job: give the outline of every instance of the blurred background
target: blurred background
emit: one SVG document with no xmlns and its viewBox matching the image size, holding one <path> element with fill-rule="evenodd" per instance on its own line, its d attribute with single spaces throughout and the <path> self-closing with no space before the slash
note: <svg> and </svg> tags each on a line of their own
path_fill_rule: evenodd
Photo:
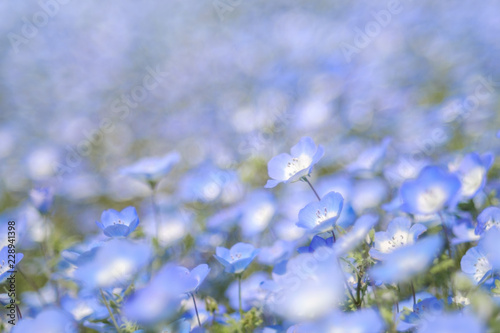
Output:
<svg viewBox="0 0 500 333">
<path fill-rule="evenodd" d="M 453 163 L 440 160 L 443 152 L 498 151 L 500 68 L 497 63 L 499 52 L 500 4 L 496 1 L 366 1 L 252 1 L 230 0 L 196 1 L 94 1 L 44 0 L 0 3 L 2 45 L 0 49 L 0 209 L 6 218 L 26 221 L 31 240 L 40 240 L 36 213 L 23 206 L 31 187 L 52 186 L 56 195 L 53 220 L 57 231 L 73 240 L 99 231 L 95 223 L 103 209 L 142 205 L 143 211 L 149 209 L 147 186 L 119 174 L 118 170 L 146 156 L 160 156 L 176 149 L 182 160 L 159 186 L 165 208 L 182 200 L 190 213 L 199 214 L 198 206 L 210 202 L 212 210 L 197 219 L 202 230 L 207 216 L 247 197 L 252 188 L 262 188 L 267 179 L 267 161 L 275 154 L 288 151 L 305 134 L 324 146 L 327 154 L 318 166 L 319 175 L 334 173 L 352 164 L 365 149 L 379 145 L 386 138 L 391 138 L 387 153 L 388 166 L 382 172 L 388 182 L 365 178 L 351 183 L 343 179 L 358 201 L 352 204 L 356 214 L 390 201 L 393 191 L 405 178 L 412 177 L 430 161 Z M 187 227 L 180 226 L 173 239 L 185 237 Z M 209 238 L 210 251 L 223 240 Z M 264 227 L 278 212 L 268 211 Z M 301 206 L 281 213 L 294 215 Z M 272 193 L 279 196 L 282 186 Z M 303 183 L 298 188 L 308 190 Z"/>
</svg>

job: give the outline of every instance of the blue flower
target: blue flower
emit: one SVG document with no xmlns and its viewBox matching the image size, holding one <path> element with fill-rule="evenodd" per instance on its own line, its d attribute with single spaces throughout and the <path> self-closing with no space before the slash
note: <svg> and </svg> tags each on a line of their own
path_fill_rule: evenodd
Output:
<svg viewBox="0 0 500 333">
<path fill-rule="evenodd" d="M 213 256 L 225 267 L 225 271 L 229 273 L 239 274 L 243 272 L 246 268 L 253 260 L 260 251 L 250 244 L 242 243 L 238 243 L 233 245 L 231 249 L 220 247 L 216 247 L 216 254 Z"/>
<path fill-rule="evenodd" d="M 368 333 L 375 333 L 384 332 L 385 322 L 378 312 L 372 309 L 366 308 L 368 309 L 363 309 L 353 312 L 344 312 L 336 311 L 327 317 L 326 321 L 323 325 L 321 332 L 345 332 Z"/>
<path fill-rule="evenodd" d="M 243 236 L 247 238 L 255 236 L 259 234 L 267 228 L 276 211 L 276 204 L 274 198 L 270 193 L 261 191 L 256 191 L 252 193 L 242 206 L 242 215 L 240 224 Z"/>
<path fill-rule="evenodd" d="M 262 247 L 258 257 L 258 262 L 262 264 L 272 266 L 282 261 L 287 259 L 291 256 L 294 251 L 295 246 L 295 242 L 287 241 L 279 239 L 274 242 L 274 244 L 268 247 Z"/>
<path fill-rule="evenodd" d="M 297 222 L 297 226 L 304 228 L 316 233 L 332 230 L 342 210 L 343 204 L 343 198 L 338 192 L 330 192 L 322 198 L 319 202 L 315 201 L 309 204 L 299 212 L 299 221 Z"/>
<path fill-rule="evenodd" d="M 313 237 L 313 238 L 308 246 L 299 247 L 297 250 L 300 253 L 314 253 L 315 250 L 320 247 L 327 247 L 331 248 L 333 245 L 333 236 L 326 239 L 317 235 Z"/>
<path fill-rule="evenodd" d="M 9 258 L 11 263 L 12 261 L 12 253 L 10 258 L 9 257 L 9 246 L 4 246 L 0 251 L 0 283 L 2 282 L 9 277 L 11 273 L 9 272 L 15 270 L 15 266 L 16 265 L 23 259 L 24 255 L 21 253 L 15 253 L 15 264 L 12 268 L 10 265 L 9 260 Z M 15 246 L 11 248 L 15 250 Z"/>
<path fill-rule="evenodd" d="M 500 208 L 496 207 L 487 207 L 481 212 L 477 218 L 477 225 L 475 231 L 476 235 L 482 235 L 486 231 L 493 227 L 500 228 Z"/>
<path fill-rule="evenodd" d="M 271 179 L 267 181 L 266 188 L 272 188 L 282 182 L 285 183 L 298 181 L 301 178 L 311 173 L 314 166 L 324 155 L 324 149 L 320 144 L 317 148 L 314 142 L 310 137 L 303 137 L 296 145 L 291 148 L 291 154 L 283 153 L 276 156 L 271 159 L 268 164 L 268 174 Z"/>
<path fill-rule="evenodd" d="M 419 326 L 418 331 L 420 333 L 451 332 L 456 333 L 483 333 L 487 332 L 486 328 L 483 322 L 470 313 L 462 312 L 456 312 L 452 313 L 444 313 L 438 316 L 433 317 L 423 321 Z"/>
<path fill-rule="evenodd" d="M 113 209 L 106 210 L 102 213 L 101 218 L 101 222 L 96 221 L 96 224 L 103 230 L 105 235 L 109 237 L 117 237 L 121 236 L 125 237 L 135 230 L 139 223 L 138 215 L 135 208 L 130 206 L 119 212 Z"/>
<path fill-rule="evenodd" d="M 409 246 L 402 247 L 386 255 L 383 262 L 376 265 L 370 271 L 370 275 L 374 280 L 386 283 L 396 283 L 408 281 L 412 276 L 424 271 L 432 262 L 437 254 L 441 251 L 443 243 L 441 235 L 432 235 Z"/>
<path fill-rule="evenodd" d="M 194 268 L 190 271 L 186 268 L 182 266 L 177 266 L 174 268 L 175 274 L 177 274 L 178 279 L 182 281 L 183 288 L 182 292 L 188 293 L 192 293 L 196 292 L 199 287 L 206 277 L 210 271 L 209 265 L 205 264 L 200 264 Z"/>
<path fill-rule="evenodd" d="M 397 217 L 389 223 L 387 231 L 383 232 L 376 232 L 374 239 L 374 247 L 370 249 L 369 253 L 374 259 L 383 260 L 387 254 L 398 248 L 409 245 L 414 244 L 420 235 L 428 229 L 421 224 L 417 224 L 411 225 L 411 221 L 405 217 Z"/>
<path fill-rule="evenodd" d="M 413 306 L 413 312 L 406 308 L 399 313 L 399 321 L 397 325 L 398 331 L 407 331 L 413 329 L 424 321 L 431 319 L 437 316 L 441 316 L 444 311 L 444 301 L 438 299 L 434 297 L 429 297 L 420 301 Z"/>
<path fill-rule="evenodd" d="M 129 166 L 125 167 L 120 170 L 121 174 L 129 176 L 148 183 L 153 184 L 157 183 L 160 179 L 170 172 L 170 171 L 180 160 L 180 156 L 178 152 L 174 151 L 162 157 L 150 157 L 144 158 Z"/>
<path fill-rule="evenodd" d="M 470 248 L 462 258 L 461 261 L 461 267 L 462 271 L 472 279 L 475 284 L 479 284 L 491 277 L 492 271 L 492 266 L 488 259 L 487 254 L 480 241 L 478 246 Z"/>
<path fill-rule="evenodd" d="M 85 260 L 74 272 L 74 278 L 78 281 L 85 287 L 92 289 L 118 287 L 128 287 L 131 282 L 141 270 L 149 263 L 151 255 L 151 250 L 149 246 L 145 244 L 137 243 L 132 242 L 126 239 L 111 239 L 93 252 L 93 260 Z"/>
<path fill-rule="evenodd" d="M 422 170 L 416 179 L 406 181 L 402 184 L 400 192 L 403 202 L 402 209 L 408 213 L 417 214 L 431 214 L 436 213 L 448 205 L 453 205 L 456 201 L 461 184 L 457 176 L 448 172 L 440 167 L 428 166 Z"/>
<path fill-rule="evenodd" d="M 43 187 L 41 188 L 36 188 L 31 190 L 29 194 L 30 199 L 35 208 L 42 214 L 45 214 L 49 212 L 52 206 L 53 202 L 54 193 L 52 188 Z"/>
<path fill-rule="evenodd" d="M 492 154 L 485 154 L 481 157 L 476 153 L 471 153 L 464 157 L 456 171 L 457 176 L 460 178 L 462 184 L 461 189 L 461 196 L 466 199 L 474 197 L 485 185 L 487 173 L 491 166 L 494 158 Z"/>
<path fill-rule="evenodd" d="M 49 308 L 44 310 L 37 315 L 35 319 L 21 319 L 12 329 L 11 333 L 38 332 L 67 332 L 69 333 L 78 332 L 76 323 L 71 315 L 65 311 L 53 308 Z"/>
<path fill-rule="evenodd" d="M 370 175 L 380 171 L 382 166 L 382 162 L 385 156 L 388 147 L 391 141 L 391 138 L 384 138 L 380 145 L 373 147 L 368 148 L 360 154 L 355 161 L 348 165 L 347 170 L 351 173 L 362 176 L 366 175 Z"/>
</svg>

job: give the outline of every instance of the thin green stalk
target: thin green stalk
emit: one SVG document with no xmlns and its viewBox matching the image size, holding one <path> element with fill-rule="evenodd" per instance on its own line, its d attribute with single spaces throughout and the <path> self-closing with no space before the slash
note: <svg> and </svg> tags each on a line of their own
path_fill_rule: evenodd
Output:
<svg viewBox="0 0 500 333">
<path fill-rule="evenodd" d="M 113 313 L 103 292 L 101 288 L 100 290 L 99 288 L 101 296 L 105 305 L 107 309 L 114 326 L 118 333 L 121 333 L 121 330 L 117 323 Z"/>
<path fill-rule="evenodd" d="M 239 305 L 240 319 L 243 319 L 242 301 L 241 296 L 241 274 L 238 274 L 238 280 L 239 294 L 238 292 L 239 298 Z"/>
<path fill-rule="evenodd" d="M 196 302 L 195 299 L 194 293 L 191 293 L 191 294 L 193 301 L 194 305 L 197 318 L 199 326 L 201 327 L 202 326 L 201 323 L 199 316 L 199 315 Z M 241 306 L 240 307 L 241 309 Z"/>
<path fill-rule="evenodd" d="M 413 297 L 413 304 L 416 305 L 416 297 L 414 285 L 412 281 L 410 281 L 410 285 Z"/>
<path fill-rule="evenodd" d="M 305 175 L 304 177 L 301 178 L 310 186 L 310 187 L 319 201 L 321 201 L 321 199 L 317 192 L 316 191 L 313 186 L 307 178 Z"/>
</svg>

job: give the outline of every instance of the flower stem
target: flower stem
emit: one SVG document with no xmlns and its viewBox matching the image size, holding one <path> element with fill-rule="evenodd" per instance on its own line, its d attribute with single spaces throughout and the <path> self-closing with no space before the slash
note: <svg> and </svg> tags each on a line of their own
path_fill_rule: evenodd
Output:
<svg viewBox="0 0 500 333">
<path fill-rule="evenodd" d="M 155 226 L 155 236 L 158 241 L 159 234 L 160 220 L 160 215 L 158 211 L 158 208 L 156 194 L 157 187 L 155 184 L 151 184 L 151 188 L 152 192 L 151 197 L 152 207 L 154 216 Z"/>
<path fill-rule="evenodd" d="M 416 305 L 416 297 L 414 285 L 412 281 L 410 281 L 410 285 L 413 297 L 413 304 Z"/>
<path fill-rule="evenodd" d="M 335 234 L 333 228 L 331 231 L 333 239 L 333 243 L 336 243 L 336 239 Z"/>
<path fill-rule="evenodd" d="M 301 178 L 310 186 L 310 187 L 319 201 L 321 201 L 321 199 L 317 192 L 313 186 L 307 178 L 305 175 L 304 177 Z"/>
<path fill-rule="evenodd" d="M 45 300 L 40 291 L 40 289 L 36 282 L 23 273 L 23 271 L 19 268 L 21 267 L 16 266 L 15 268 L 28 283 L 36 292 L 42 307 L 48 304 Z"/>
<path fill-rule="evenodd" d="M 99 289 L 100 291 L 101 296 L 105 305 L 107 309 L 114 326 L 117 331 L 117 332 L 121 333 L 121 330 L 116 321 L 114 315 L 102 290 L 103 289 Z"/>
<path fill-rule="evenodd" d="M 240 320 L 243 319 L 242 301 L 241 296 L 241 274 L 238 274 L 238 287 L 239 291 L 238 294 L 239 300 L 239 304 Z"/>
<path fill-rule="evenodd" d="M 194 293 L 191 293 L 191 294 L 193 301 L 194 305 L 197 318 L 199 326 L 201 327 L 202 326 L 201 323 L 199 316 L 199 315 L 196 302 L 195 299 Z"/>
</svg>

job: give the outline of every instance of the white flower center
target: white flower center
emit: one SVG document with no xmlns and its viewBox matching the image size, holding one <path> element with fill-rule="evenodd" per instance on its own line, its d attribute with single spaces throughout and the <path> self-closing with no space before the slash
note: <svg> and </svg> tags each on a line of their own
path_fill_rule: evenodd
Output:
<svg viewBox="0 0 500 333">
<path fill-rule="evenodd" d="M 424 213 L 430 214 L 438 210 L 443 207 L 446 201 L 447 196 L 444 190 L 440 187 L 431 187 L 423 193 L 418 196 L 417 202 L 419 209 Z"/>
<path fill-rule="evenodd" d="M 487 258 L 483 256 L 483 257 L 478 258 L 478 259 L 474 265 L 475 269 L 474 276 L 474 280 L 478 282 L 483 278 L 488 271 L 492 269 L 492 267 Z"/>
<path fill-rule="evenodd" d="M 287 163 L 287 165 L 285 169 L 285 173 L 289 178 L 293 176 L 300 171 L 305 169 L 310 166 L 312 162 L 312 158 L 310 156 L 306 155 L 301 155 L 298 157 L 293 157 L 291 161 Z"/>
<path fill-rule="evenodd" d="M 475 193 L 481 185 L 483 179 L 485 175 L 485 169 L 482 167 L 476 167 L 470 171 L 462 177 L 462 192 L 464 195 L 469 196 Z"/>
</svg>

